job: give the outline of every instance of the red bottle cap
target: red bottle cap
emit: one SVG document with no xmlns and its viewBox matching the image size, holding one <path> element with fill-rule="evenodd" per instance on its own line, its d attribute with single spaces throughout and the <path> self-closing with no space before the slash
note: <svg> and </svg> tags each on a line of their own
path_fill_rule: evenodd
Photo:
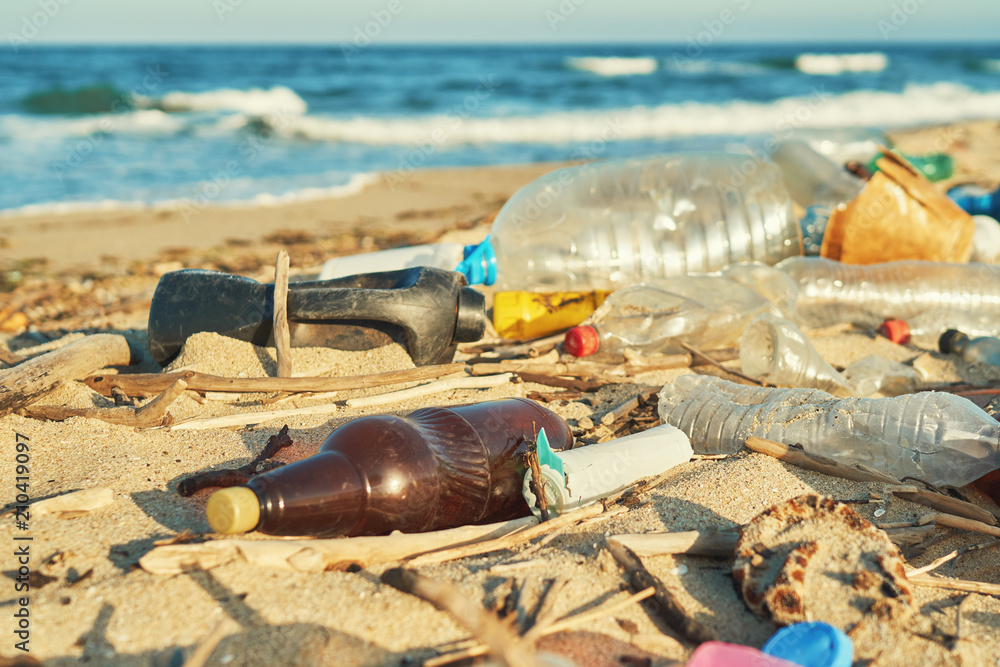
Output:
<svg viewBox="0 0 1000 667">
<path fill-rule="evenodd" d="M 599 339 L 598 334 L 595 328 L 591 326 L 577 326 L 568 330 L 565 335 L 564 346 L 567 352 L 577 357 L 582 357 L 590 355 L 596 352 L 599 347 Z"/>
<path fill-rule="evenodd" d="M 903 320 L 885 320 L 878 328 L 878 333 L 887 338 L 894 343 L 902 345 L 906 345 L 910 340 L 910 331 L 907 323 Z"/>
</svg>

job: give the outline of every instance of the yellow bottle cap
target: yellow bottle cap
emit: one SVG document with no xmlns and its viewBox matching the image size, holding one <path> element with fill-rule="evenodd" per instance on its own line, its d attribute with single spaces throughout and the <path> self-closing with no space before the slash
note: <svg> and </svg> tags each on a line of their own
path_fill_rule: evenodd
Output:
<svg viewBox="0 0 1000 667">
<path fill-rule="evenodd" d="M 236 486 L 217 491 L 209 499 L 206 510 L 208 521 L 215 532 L 222 534 L 231 534 L 249 532 L 257 526 L 260 518 L 260 507 L 258 498 L 252 490 L 246 487 Z"/>
</svg>

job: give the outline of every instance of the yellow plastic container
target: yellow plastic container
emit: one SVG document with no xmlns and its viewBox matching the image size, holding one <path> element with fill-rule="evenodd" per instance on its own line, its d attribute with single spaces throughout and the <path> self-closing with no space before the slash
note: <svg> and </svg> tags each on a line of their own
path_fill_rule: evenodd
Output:
<svg viewBox="0 0 1000 667">
<path fill-rule="evenodd" d="M 545 336 L 581 323 L 601 304 L 611 292 L 607 290 L 596 290 L 585 292 L 569 292 L 541 293 L 522 291 L 497 292 L 494 296 L 493 309 L 493 318 L 494 326 L 498 334 L 506 338 L 517 338 L 530 339 Z"/>
</svg>

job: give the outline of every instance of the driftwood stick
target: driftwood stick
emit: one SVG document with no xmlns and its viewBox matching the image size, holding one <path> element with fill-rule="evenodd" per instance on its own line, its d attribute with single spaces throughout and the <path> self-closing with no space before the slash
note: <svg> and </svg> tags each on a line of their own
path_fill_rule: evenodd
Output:
<svg viewBox="0 0 1000 667">
<path fill-rule="evenodd" d="M 689 353 L 670 355 L 655 355 L 645 358 L 640 362 L 635 362 L 610 364 L 584 361 L 576 361 L 568 363 L 550 361 L 546 359 L 524 360 L 506 360 L 498 362 L 483 362 L 470 364 L 470 373 L 474 375 L 492 374 L 499 372 L 526 372 L 573 377 L 628 376 L 650 371 L 683 368 L 708 363 L 707 358 L 717 362 L 727 361 L 738 358 L 738 351 L 729 348 L 715 351 L 711 355 L 703 354 L 704 358 Z"/>
<path fill-rule="evenodd" d="M 768 455 L 801 468 L 854 481 L 899 484 L 899 480 L 885 473 L 867 468 L 863 469 L 845 465 L 827 458 L 779 443 L 754 436 L 750 436 L 745 443 L 748 448 L 756 452 Z"/>
<path fill-rule="evenodd" d="M 919 520 L 919 524 L 925 524 L 933 521 L 936 525 L 960 529 L 990 535 L 996 537 L 1000 537 L 1000 527 L 994 526 L 967 518 L 941 512 L 936 512 L 922 516 Z"/>
<path fill-rule="evenodd" d="M 626 571 L 631 588 L 637 592 L 653 586 L 655 592 L 652 612 L 689 642 L 696 645 L 715 639 L 714 633 L 707 627 L 692 617 L 688 616 L 665 585 L 647 570 L 636 555 L 621 543 L 608 543 L 608 547 L 613 557 Z"/>
<path fill-rule="evenodd" d="M 724 367 L 719 360 L 714 359 L 697 348 L 681 341 L 678 343 L 691 354 L 699 360 L 704 360 L 707 364 L 711 365 L 727 374 L 733 375 L 759 386 L 766 387 L 772 387 L 773 385 L 751 377 L 739 371 Z"/>
<path fill-rule="evenodd" d="M 131 357 L 127 341 L 123 336 L 112 334 L 97 334 L 74 341 L 59 349 L 26 361 L 11 369 L 0 371 L 0 417 L 33 403 L 54 390 L 65 382 L 75 380 L 107 366 L 121 366 L 129 364 Z M 163 388 L 169 387 L 170 381 Z"/>
<path fill-rule="evenodd" d="M 522 381 L 550 386 L 569 389 L 580 392 L 594 392 L 605 386 L 610 382 L 620 382 L 622 378 L 616 378 L 611 380 L 603 379 L 602 380 L 587 378 L 573 379 L 552 375 L 522 371 L 516 373 Z"/>
<path fill-rule="evenodd" d="M 996 526 L 1000 523 L 992 513 L 973 504 L 950 496 L 909 485 L 903 485 L 890 488 L 891 492 L 898 497 L 949 514 L 959 516 L 990 525 Z"/>
<path fill-rule="evenodd" d="M 331 404 L 320 405 L 270 411 L 251 412 L 213 417 L 188 419 L 169 425 L 169 430 L 200 430 L 257 424 L 272 420 L 295 416 L 333 414 L 339 410 L 338 406 Z"/>
<path fill-rule="evenodd" d="M 63 406 L 30 406 L 19 411 L 27 417 L 60 421 L 76 416 L 95 419 L 114 424 L 138 428 L 150 428 L 167 425 L 173 420 L 167 412 L 168 407 L 187 389 L 187 385 L 183 379 L 179 379 L 146 405 L 137 409 L 130 407 L 98 408 L 78 408 Z"/>
<path fill-rule="evenodd" d="M 510 626 L 501 622 L 497 616 L 469 597 L 453 584 L 425 577 L 412 570 L 400 568 L 393 568 L 383 573 L 380 578 L 382 582 L 399 590 L 416 596 L 451 614 L 454 619 L 484 643 L 510 667 L 535 667 L 537 663 L 532 645 L 520 638 Z"/>
<path fill-rule="evenodd" d="M 628 549 L 638 556 L 669 554 L 683 554 L 716 557 L 732 557 L 736 548 L 739 536 L 738 530 L 720 530 L 713 527 L 703 531 L 696 531 L 615 535 L 607 538 L 609 546 L 614 543 Z"/>
<path fill-rule="evenodd" d="M 537 449 L 533 449 L 525 454 L 531 475 L 530 489 L 535 494 L 542 522 L 546 522 L 550 519 L 547 496 L 544 484 L 544 478 L 541 471 Z"/>
<path fill-rule="evenodd" d="M 184 379 L 188 384 L 189 389 L 200 392 L 209 391 L 237 393 L 302 392 L 322 392 L 377 387 L 439 378 L 462 371 L 463 364 L 453 363 L 365 375 L 331 378 L 325 377 L 291 378 L 264 377 L 260 378 L 229 378 L 198 373 L 193 371 L 165 374 L 98 375 L 86 378 L 83 382 L 103 396 L 110 396 L 113 388 L 117 387 L 130 396 L 149 396 L 158 394 L 178 379 Z"/>
<path fill-rule="evenodd" d="M 908 578 L 910 582 L 917 585 L 924 586 L 971 592 L 985 595 L 1000 596 L 1000 584 L 996 584 L 966 580 L 936 577 L 929 575 L 918 575 L 918 576 Z"/>
<path fill-rule="evenodd" d="M 214 650 L 229 631 L 232 622 L 228 617 L 219 622 L 211 632 L 198 645 L 195 650 L 183 664 L 183 667 L 203 667 L 207 662 Z"/>
<path fill-rule="evenodd" d="M 559 333 L 550 336 L 522 343 L 494 347 L 489 357 L 479 357 L 476 361 L 496 361 L 524 356 L 535 357 L 551 350 L 564 341 L 565 333 Z M 485 347 L 478 345 L 463 348 L 463 352 L 482 355 Z"/>
<path fill-rule="evenodd" d="M 607 602 L 594 609 L 565 617 L 558 620 L 544 620 L 540 617 L 538 622 L 523 636 L 525 641 L 535 642 L 540 638 L 579 626 L 596 619 L 603 618 L 631 605 L 655 595 L 655 589 L 650 587 L 621 600 Z M 465 649 L 447 654 L 425 661 L 423 667 L 437 667 L 468 659 L 485 655 L 489 652 L 489 647 L 483 644 L 479 644 Z"/>
<path fill-rule="evenodd" d="M 273 334 L 275 342 L 278 377 L 287 378 L 292 377 L 292 367 L 289 325 L 287 319 L 287 301 L 290 259 L 287 251 L 281 249 L 276 257 L 273 303 Z"/>
<path fill-rule="evenodd" d="M 959 550 L 955 550 L 931 562 L 931 563 L 923 567 L 911 569 L 906 572 L 907 577 L 910 578 L 925 574 L 958 557 L 959 555 Z"/>
<path fill-rule="evenodd" d="M 419 554 L 495 538 L 538 523 L 534 516 L 505 522 L 422 533 L 323 539 L 273 540 L 217 540 L 194 544 L 172 544 L 154 548 L 139 559 L 139 565 L 149 573 L 163 575 L 173 575 L 194 569 L 209 569 L 235 561 L 244 561 L 255 566 L 303 572 L 318 572 L 347 569 L 351 564 L 363 567 L 398 561 Z"/>
<path fill-rule="evenodd" d="M 601 419 L 602 424 L 608 426 L 626 418 L 633 411 L 639 407 L 640 403 L 646 401 L 653 395 L 657 393 L 658 389 L 647 389 L 641 391 L 638 395 L 622 403 L 604 415 Z"/>
<path fill-rule="evenodd" d="M 480 377 L 468 376 L 449 378 L 410 388 L 378 395 L 348 399 L 345 404 L 349 407 L 358 408 L 397 403 L 415 398 L 458 389 L 484 389 L 508 384 L 514 375 L 507 373 L 499 375 Z"/>
<path fill-rule="evenodd" d="M 0 362 L 11 367 L 23 362 L 24 358 L 17 354 L 10 351 L 6 345 L 0 345 Z"/>
<path fill-rule="evenodd" d="M 443 562 L 482 554 L 503 549 L 508 549 L 567 525 L 602 514 L 604 510 L 601 504 L 594 504 L 567 513 L 551 519 L 543 523 L 493 540 L 447 550 L 429 553 L 409 561 L 408 565 L 415 567 Z"/>
</svg>

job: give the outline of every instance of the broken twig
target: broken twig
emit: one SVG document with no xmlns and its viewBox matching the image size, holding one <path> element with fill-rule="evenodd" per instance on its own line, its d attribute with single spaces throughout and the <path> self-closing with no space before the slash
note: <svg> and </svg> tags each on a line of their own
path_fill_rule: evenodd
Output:
<svg viewBox="0 0 1000 667">
<path fill-rule="evenodd" d="M 514 375 L 509 373 L 500 375 L 480 377 L 469 376 L 449 378 L 410 388 L 378 395 L 348 399 L 346 405 L 353 408 L 360 408 L 397 403 L 415 398 L 458 389 L 484 389 L 508 384 Z"/>
<path fill-rule="evenodd" d="M 288 378 L 292 377 L 292 365 L 290 343 L 290 332 L 287 317 L 288 276 L 290 260 L 287 251 L 283 249 L 278 252 L 275 267 L 275 275 L 273 299 L 273 334 L 275 342 L 278 377 Z"/>
<path fill-rule="evenodd" d="M 166 410 L 188 388 L 183 378 L 178 380 L 147 404 L 139 408 L 127 407 L 101 408 L 78 408 L 63 406 L 30 406 L 18 411 L 26 416 L 38 419 L 46 419 L 54 421 L 62 421 L 71 417 L 82 417 L 96 419 L 109 423 L 138 428 L 151 428 L 168 425 L 172 422 L 172 417 Z"/>
<path fill-rule="evenodd" d="M 177 488 L 179 495 L 187 497 L 205 488 L 237 486 L 246 483 L 253 475 L 257 474 L 261 465 L 275 456 L 281 449 L 291 446 L 293 442 L 288 434 L 288 428 L 286 424 L 278 433 L 270 437 L 262 451 L 249 463 L 238 468 L 207 471 L 193 474 L 180 482 Z"/>
<path fill-rule="evenodd" d="M 631 588 L 638 591 L 653 587 L 655 591 L 654 597 L 656 604 L 653 613 L 689 642 L 696 645 L 716 639 L 714 633 L 696 619 L 687 615 L 671 593 L 660 580 L 649 572 L 634 553 L 622 544 L 609 542 L 607 546 L 615 560 L 625 569 Z"/>
<path fill-rule="evenodd" d="M 822 456 L 814 454 L 786 445 L 754 436 L 750 436 L 746 441 L 746 446 L 753 451 L 773 457 L 801 468 L 854 481 L 898 484 L 899 480 L 885 473 L 873 469 L 848 466 Z"/>
<path fill-rule="evenodd" d="M 372 374 L 334 378 L 328 377 L 288 378 L 269 377 L 255 378 L 232 378 L 209 375 L 195 372 L 116 375 L 100 375 L 88 377 L 83 382 L 103 396 L 110 396 L 113 387 L 118 387 L 130 396 L 148 396 L 158 394 L 178 379 L 184 379 L 191 390 L 201 392 L 210 391 L 238 393 L 303 392 L 322 392 L 377 387 L 438 378 L 462 371 L 463 364 L 453 363 Z"/>
</svg>

